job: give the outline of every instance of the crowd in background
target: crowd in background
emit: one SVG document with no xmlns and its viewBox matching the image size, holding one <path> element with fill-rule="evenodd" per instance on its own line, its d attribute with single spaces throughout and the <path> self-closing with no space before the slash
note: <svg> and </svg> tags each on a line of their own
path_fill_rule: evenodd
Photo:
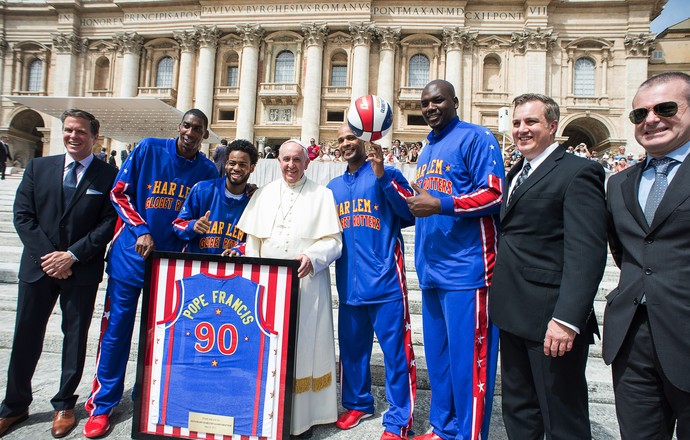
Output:
<svg viewBox="0 0 690 440">
<path fill-rule="evenodd" d="M 616 149 L 611 149 L 601 152 L 589 148 L 585 143 L 581 143 L 575 146 L 568 146 L 565 152 L 595 161 L 602 165 L 608 174 L 616 173 L 645 160 L 646 156 L 644 152 L 640 153 L 636 158 L 633 152 L 626 152 L 626 146 L 621 146 Z M 520 153 L 515 144 L 511 144 L 504 152 L 504 165 L 507 171 L 516 163 L 521 159 Z"/>
<path fill-rule="evenodd" d="M 391 147 L 382 147 L 385 162 L 390 163 L 400 163 L 415 164 L 425 143 L 421 142 L 411 142 L 407 144 L 395 138 Z M 308 147 L 309 159 L 313 162 L 343 162 L 342 153 L 337 145 L 337 141 L 325 141 L 320 144 L 313 138 L 312 138 Z M 260 158 L 275 158 L 274 147 L 268 146 L 258 153 Z"/>
<path fill-rule="evenodd" d="M 591 149 L 584 142 L 574 146 L 566 146 L 566 152 L 577 156 L 584 157 L 601 164 L 608 174 L 616 173 L 645 160 L 647 155 L 643 152 L 636 156 L 633 152 L 626 152 L 626 146 L 621 146 L 602 151 Z M 427 142 L 413 142 L 405 143 L 396 138 L 390 148 L 382 147 L 386 163 L 398 163 L 415 164 L 422 149 Z M 311 162 L 343 162 L 342 153 L 338 147 L 336 141 L 325 141 L 320 145 L 313 137 L 308 148 Z M 516 163 L 520 161 L 521 155 L 514 143 L 505 148 L 503 156 L 506 172 Z M 105 149 L 97 146 L 94 152 L 97 158 L 104 160 L 117 168 L 118 164 L 115 159 L 117 154 L 117 150 L 111 150 L 109 158 Z M 276 159 L 276 148 L 267 145 L 263 150 L 259 152 L 259 158 Z M 120 151 L 120 163 L 124 162 L 132 147 L 131 143 L 126 150 Z M 219 147 L 215 146 L 214 151 Z"/>
</svg>

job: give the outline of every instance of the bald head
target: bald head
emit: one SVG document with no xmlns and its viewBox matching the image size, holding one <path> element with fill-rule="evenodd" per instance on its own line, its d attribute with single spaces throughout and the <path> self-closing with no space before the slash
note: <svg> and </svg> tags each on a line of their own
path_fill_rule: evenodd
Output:
<svg viewBox="0 0 690 440">
<path fill-rule="evenodd" d="M 453 85 L 447 81 L 443 80 L 434 80 L 427 84 L 422 93 L 421 98 L 421 111 L 426 123 L 433 129 L 434 133 L 440 133 L 447 125 L 453 121 L 457 114 L 458 102 Z"/>
<path fill-rule="evenodd" d="M 427 91 L 431 87 L 439 88 L 453 97 L 455 97 L 455 90 L 453 85 L 449 82 L 445 80 L 438 79 L 430 81 L 425 87 L 423 91 Z"/>
</svg>

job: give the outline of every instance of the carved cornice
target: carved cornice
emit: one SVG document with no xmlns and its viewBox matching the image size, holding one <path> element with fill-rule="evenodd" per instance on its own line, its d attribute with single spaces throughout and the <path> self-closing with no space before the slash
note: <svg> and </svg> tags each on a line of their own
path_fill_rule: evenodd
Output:
<svg viewBox="0 0 690 440">
<path fill-rule="evenodd" d="M 119 50 L 124 54 L 130 53 L 131 54 L 139 54 L 144 42 L 144 38 L 136 32 L 119 32 L 114 35 L 113 41 L 117 44 Z"/>
<path fill-rule="evenodd" d="M 198 35 L 196 31 L 173 31 L 173 36 L 175 40 L 179 43 L 180 47 L 183 52 L 195 52 L 198 41 Z"/>
<path fill-rule="evenodd" d="M 514 32 L 511 36 L 511 44 L 515 52 L 519 53 L 523 53 L 528 50 L 536 50 L 549 51 L 556 43 L 557 39 L 557 35 L 553 33 L 552 29 L 545 29 L 537 28 L 536 30 L 528 28 L 526 28 L 521 32 Z"/>
<path fill-rule="evenodd" d="M 624 41 L 627 55 L 634 57 L 647 57 L 651 54 L 655 47 L 655 43 L 654 42 L 656 35 L 652 33 L 641 33 L 637 34 L 627 34 Z"/>
<path fill-rule="evenodd" d="M 477 40 L 478 32 L 470 32 L 469 28 L 457 27 L 445 27 L 442 32 L 444 47 L 446 51 L 457 50 L 461 50 L 465 48 L 471 49 L 477 45 Z"/>
<path fill-rule="evenodd" d="M 351 35 L 353 39 L 354 46 L 364 45 L 368 46 L 376 33 L 376 28 L 374 24 L 370 22 L 351 22 L 349 25 L 349 30 Z"/>
<path fill-rule="evenodd" d="M 194 27 L 198 37 L 198 42 L 201 47 L 217 48 L 219 40 L 221 33 L 217 26 L 196 25 Z"/>
<path fill-rule="evenodd" d="M 69 33 L 51 33 L 52 39 L 53 47 L 57 53 L 70 54 L 79 54 L 85 51 L 88 46 L 88 39 L 79 37 L 76 33 L 73 32 Z"/>
<path fill-rule="evenodd" d="M 377 29 L 376 33 L 380 43 L 381 50 L 395 50 L 400 40 L 401 32 L 400 28 L 385 27 Z"/>
<path fill-rule="evenodd" d="M 243 25 L 236 25 L 237 30 L 241 37 L 243 41 L 243 46 L 250 46 L 258 48 L 261 42 L 264 32 L 263 28 L 258 24 L 247 24 Z"/>
<path fill-rule="evenodd" d="M 341 46 L 350 46 L 352 41 L 352 37 L 341 32 L 337 32 L 332 34 L 328 37 L 328 43 L 332 45 Z"/>
<path fill-rule="evenodd" d="M 328 32 L 328 28 L 325 24 L 321 23 L 302 23 L 301 27 L 305 37 L 305 44 L 307 47 L 312 46 L 321 46 L 325 43 Z"/>
</svg>

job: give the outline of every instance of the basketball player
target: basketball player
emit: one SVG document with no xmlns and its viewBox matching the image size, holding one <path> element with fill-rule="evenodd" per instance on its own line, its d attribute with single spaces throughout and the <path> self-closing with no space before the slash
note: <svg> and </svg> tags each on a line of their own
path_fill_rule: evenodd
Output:
<svg viewBox="0 0 690 440">
<path fill-rule="evenodd" d="M 208 120 L 205 114 L 196 108 L 186 112 L 178 127 L 179 135 L 176 139 L 143 139 L 132 152 L 120 170 L 110 197 L 124 225 L 116 231 L 109 255 L 106 270 L 109 276 L 96 372 L 91 392 L 85 406 L 90 416 L 84 428 L 84 434 L 88 439 L 104 436 L 110 428 L 109 416 L 112 410 L 120 401 L 124 388 L 124 380 L 139 295 L 144 283 L 145 260 L 154 249 L 164 251 L 182 251 L 183 243 L 172 231 L 171 224 L 176 217 L 193 185 L 200 181 L 217 178 L 218 173 L 212 161 L 199 152 L 202 141 L 208 137 Z"/>
<path fill-rule="evenodd" d="M 344 174 L 333 179 L 328 185 L 334 196 L 343 232 L 343 254 L 336 262 L 336 280 L 340 300 L 338 317 L 340 354 L 342 404 L 346 409 L 335 425 L 341 429 L 350 429 L 374 413 L 374 399 L 371 392 L 370 362 L 374 331 L 383 350 L 386 375 L 386 395 L 390 408 L 383 417 L 384 430 L 381 440 L 406 439 L 413 422 L 413 413 L 416 390 L 416 370 L 411 342 L 411 334 L 401 228 L 415 223 L 405 200 L 413 193 L 402 173 L 394 167 L 384 166 L 382 148 L 370 142 L 365 153 L 365 142 L 356 137 L 346 122 L 339 128 L 337 142 L 348 165 Z"/>
<path fill-rule="evenodd" d="M 417 217 L 415 231 L 415 262 L 421 288 L 425 351 L 432 393 L 430 421 L 434 431 L 418 437 L 424 440 L 488 438 L 488 434 L 497 359 L 498 335 L 488 317 L 488 289 L 491 283 L 498 235 L 498 214 L 502 198 L 502 183 L 505 173 L 500 149 L 494 136 L 488 129 L 459 120 L 457 116 L 458 101 L 452 83 L 435 79 L 427 85 L 421 95 L 422 116 L 433 131 L 427 136 L 429 143 L 421 152 L 417 163 L 416 182 L 411 185 L 418 195 L 407 199 L 411 212 Z"/>
<path fill-rule="evenodd" d="M 258 152 L 254 145 L 247 140 L 239 139 L 230 143 L 227 147 L 227 160 L 225 164 L 225 176 L 217 179 L 200 182 L 193 187 L 182 208 L 177 219 L 173 223 L 173 229 L 177 236 L 187 242 L 186 252 L 220 254 L 221 252 L 243 245 L 244 234 L 236 225 L 249 201 L 249 194 L 247 182 L 258 160 Z"/>
</svg>

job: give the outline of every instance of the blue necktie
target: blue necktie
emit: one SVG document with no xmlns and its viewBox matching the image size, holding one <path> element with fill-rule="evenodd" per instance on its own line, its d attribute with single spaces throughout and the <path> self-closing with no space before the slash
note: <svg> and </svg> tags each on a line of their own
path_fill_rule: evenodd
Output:
<svg viewBox="0 0 690 440">
<path fill-rule="evenodd" d="M 528 176 L 531 167 L 530 163 L 526 163 L 523 168 L 521 172 L 518 176 L 509 197 L 508 201 L 508 205 L 512 204 L 512 199 L 518 187 L 525 181 Z"/>
<path fill-rule="evenodd" d="M 669 167 L 674 160 L 667 157 L 657 159 L 655 158 L 651 159 L 649 165 L 655 168 L 655 179 L 647 199 L 644 210 L 644 214 L 648 224 L 651 225 L 656 211 L 663 197 L 668 186 L 667 174 Z"/>
<path fill-rule="evenodd" d="M 81 165 L 79 162 L 75 161 L 68 165 L 69 170 L 63 182 L 63 206 L 67 207 L 76 191 L 77 185 L 77 174 L 78 170 Z"/>
</svg>

